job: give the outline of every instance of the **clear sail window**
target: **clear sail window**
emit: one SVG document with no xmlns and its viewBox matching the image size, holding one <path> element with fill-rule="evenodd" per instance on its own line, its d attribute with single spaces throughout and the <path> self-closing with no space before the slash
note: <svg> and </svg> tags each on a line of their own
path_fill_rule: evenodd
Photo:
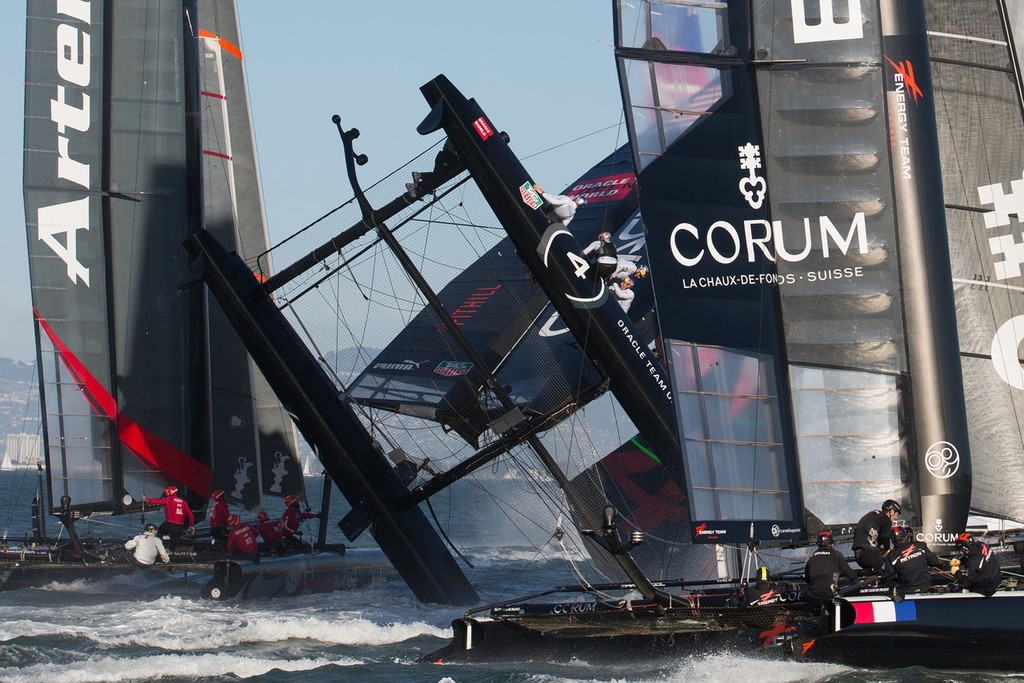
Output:
<svg viewBox="0 0 1024 683">
<path fill-rule="evenodd" d="M 901 497 L 899 411 L 898 391 L 895 376 L 885 374 L 844 370 L 794 366 L 790 369 L 803 491 L 807 510 L 826 524 L 835 525 L 854 522 L 866 511 L 877 507 L 882 500 Z"/>
<path fill-rule="evenodd" d="M 670 363 L 678 418 L 683 436 L 684 456 L 694 517 L 699 519 L 750 520 L 791 518 L 788 466 L 780 442 L 779 398 L 768 358 L 756 354 L 715 347 L 706 347 L 670 340 Z"/>
<path fill-rule="evenodd" d="M 720 70 L 692 63 L 692 54 L 726 54 L 731 50 L 727 41 L 726 3 L 676 0 L 669 2 L 618 2 L 617 47 L 622 48 L 620 65 L 638 165 L 641 169 L 658 156 L 712 109 L 723 98 L 723 81 Z"/>
</svg>

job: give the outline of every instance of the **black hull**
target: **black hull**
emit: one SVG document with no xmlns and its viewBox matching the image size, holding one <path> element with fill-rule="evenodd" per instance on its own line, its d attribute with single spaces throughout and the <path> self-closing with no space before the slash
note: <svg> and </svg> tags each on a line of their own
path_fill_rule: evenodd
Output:
<svg viewBox="0 0 1024 683">
<path fill-rule="evenodd" d="M 349 590 L 385 581 L 399 576 L 382 552 L 376 549 L 347 549 L 344 553 L 324 552 L 262 559 L 258 562 L 247 560 L 226 560 L 215 563 L 213 577 L 202 589 L 202 597 L 216 600 L 269 598 L 303 594 Z"/>
<path fill-rule="evenodd" d="M 843 599 L 829 609 L 829 614 L 818 629 L 788 642 L 785 649 L 797 659 L 875 668 L 892 665 L 951 669 L 1024 670 L 1024 591 L 997 592 L 989 598 L 973 593 L 957 593 L 908 596 L 902 600 L 859 598 Z M 877 614 L 877 619 L 899 619 L 895 621 L 869 622 Z"/>
<path fill-rule="evenodd" d="M 453 621 L 454 640 L 447 646 L 424 657 L 424 661 L 437 663 L 467 661 L 522 661 L 526 660 L 611 662 L 660 656 L 708 654 L 724 650 L 782 656 L 781 649 L 775 646 L 788 635 L 804 631 L 819 621 L 821 608 L 807 603 L 792 603 L 782 606 L 743 608 L 716 606 L 659 608 L 652 604 L 627 604 L 561 603 L 512 608 L 519 614 L 509 614 L 507 609 L 491 611 L 490 616 L 467 616 Z"/>
<path fill-rule="evenodd" d="M 196 575 L 205 578 L 200 592 L 203 598 L 218 600 L 267 598 L 355 589 L 398 576 L 383 552 L 375 548 L 355 549 L 333 546 L 324 551 L 264 556 L 258 561 L 226 558 L 222 551 L 203 546 L 170 552 L 172 562 L 143 568 L 136 565 L 117 543 L 91 545 L 86 558 L 68 549 L 47 546 L 0 549 L 0 591 L 45 587 L 51 584 L 67 584 L 78 581 L 92 582 L 136 574 L 161 581 L 180 577 L 183 583 L 193 583 Z"/>
</svg>

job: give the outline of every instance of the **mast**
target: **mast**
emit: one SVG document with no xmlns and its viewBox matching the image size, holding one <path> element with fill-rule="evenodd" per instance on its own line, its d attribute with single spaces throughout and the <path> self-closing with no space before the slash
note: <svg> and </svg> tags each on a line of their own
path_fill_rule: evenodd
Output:
<svg viewBox="0 0 1024 683">
<path fill-rule="evenodd" d="M 180 286 L 195 286 L 201 277 L 218 301 L 282 403 L 287 405 L 298 427 L 353 510 L 339 525 L 351 540 L 368 528 L 378 544 L 420 600 L 448 604 L 468 604 L 477 600 L 477 594 L 455 562 L 444 543 L 418 507 L 409 503 L 408 494 L 377 442 L 370 435 L 325 372 L 286 320 L 250 269 L 235 254 L 230 254 L 203 230 L 190 237 L 185 244 L 193 260 L 192 278 Z"/>
<path fill-rule="evenodd" d="M 920 497 L 921 529 L 928 541 L 940 549 L 952 549 L 956 546 L 956 535 L 966 527 L 971 493 L 971 461 L 952 282 L 949 277 L 950 255 L 942 190 L 942 180 L 928 52 L 924 7 L 922 1 L 882 0 L 881 9 L 882 53 L 888 65 L 886 92 L 894 154 L 899 154 L 900 172 L 893 172 L 896 218 L 899 234 L 910 383 L 910 412 L 913 417 L 912 460 Z"/>
</svg>

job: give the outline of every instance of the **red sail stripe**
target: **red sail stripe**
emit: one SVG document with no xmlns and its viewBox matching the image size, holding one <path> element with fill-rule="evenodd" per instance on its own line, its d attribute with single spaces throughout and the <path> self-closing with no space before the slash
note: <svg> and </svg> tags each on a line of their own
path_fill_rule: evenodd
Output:
<svg viewBox="0 0 1024 683">
<path fill-rule="evenodd" d="M 210 32 L 203 29 L 200 29 L 198 33 L 200 38 L 212 38 L 217 40 L 221 48 L 234 56 L 241 61 L 243 59 L 241 49 L 234 44 Z"/>
<path fill-rule="evenodd" d="M 213 156 L 221 158 L 228 160 L 232 160 L 232 156 L 210 150 L 202 150 L 205 155 Z"/>
<path fill-rule="evenodd" d="M 73 376 L 89 402 L 101 413 L 111 419 L 123 444 L 132 452 L 192 491 L 207 498 L 211 490 L 213 472 L 206 466 L 144 428 L 136 422 L 120 412 L 115 399 L 68 348 L 34 308 L 33 312 L 37 322 L 60 353 L 65 366 Z"/>
<path fill-rule="evenodd" d="M 222 100 L 227 100 L 226 96 L 223 94 L 210 91 L 201 91 L 202 96 L 210 97 Z"/>
</svg>

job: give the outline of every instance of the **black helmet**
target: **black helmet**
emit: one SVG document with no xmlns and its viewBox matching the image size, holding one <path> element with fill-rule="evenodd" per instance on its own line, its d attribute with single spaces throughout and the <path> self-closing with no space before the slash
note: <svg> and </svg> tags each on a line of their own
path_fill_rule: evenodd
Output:
<svg viewBox="0 0 1024 683">
<path fill-rule="evenodd" d="M 145 525 L 144 531 L 149 532 L 155 532 L 157 531 L 157 527 L 154 523 L 150 523 Z"/>
<path fill-rule="evenodd" d="M 883 502 L 881 509 L 882 513 L 886 513 L 894 509 L 897 514 L 901 514 L 901 508 L 900 504 L 896 500 L 888 499 Z"/>
<path fill-rule="evenodd" d="M 894 526 L 892 530 L 892 536 L 893 540 L 896 545 L 901 545 L 905 543 L 908 543 L 913 540 L 913 531 L 911 527 L 904 525 L 900 525 L 898 526 Z"/>
<path fill-rule="evenodd" d="M 819 547 L 830 547 L 834 545 L 834 540 L 831 531 L 826 529 L 818 533 L 817 538 L 817 543 Z"/>
</svg>

